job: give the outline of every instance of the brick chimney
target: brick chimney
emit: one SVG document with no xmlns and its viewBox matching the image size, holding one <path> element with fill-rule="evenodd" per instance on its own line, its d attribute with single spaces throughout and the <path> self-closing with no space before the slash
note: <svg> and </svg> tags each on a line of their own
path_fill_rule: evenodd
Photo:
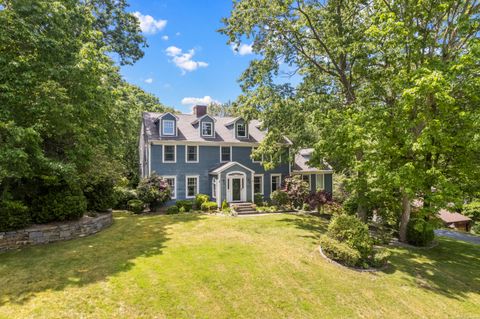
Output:
<svg viewBox="0 0 480 319">
<path fill-rule="evenodd" d="M 207 106 L 205 105 L 195 105 L 193 108 L 193 113 L 197 118 L 202 116 L 206 114 L 207 114 Z"/>
</svg>

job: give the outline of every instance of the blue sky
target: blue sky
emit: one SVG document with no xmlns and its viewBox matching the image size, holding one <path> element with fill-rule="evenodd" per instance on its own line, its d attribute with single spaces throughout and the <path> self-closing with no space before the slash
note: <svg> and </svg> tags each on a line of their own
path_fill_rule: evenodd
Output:
<svg viewBox="0 0 480 319">
<path fill-rule="evenodd" d="M 241 48 L 241 54 L 233 52 L 232 48 L 226 44 L 227 38 L 216 31 L 222 26 L 221 18 L 229 15 L 232 5 L 231 0 L 210 0 L 206 1 L 182 0 L 131 0 L 129 10 L 135 13 L 140 20 L 143 32 L 147 39 L 149 47 L 144 49 L 146 55 L 132 66 L 125 66 L 121 68 L 122 74 L 127 81 L 141 87 L 146 91 L 158 96 L 163 103 L 184 112 L 190 112 L 191 106 L 195 103 L 207 103 L 211 100 L 223 102 L 234 100 L 241 92 L 237 80 L 248 65 L 249 61 L 255 56 L 251 53 L 250 42 L 245 42 Z"/>
</svg>

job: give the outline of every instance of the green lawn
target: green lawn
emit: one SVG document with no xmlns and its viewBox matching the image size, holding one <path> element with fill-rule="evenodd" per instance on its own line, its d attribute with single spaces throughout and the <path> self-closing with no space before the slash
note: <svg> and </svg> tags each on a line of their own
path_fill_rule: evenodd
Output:
<svg viewBox="0 0 480 319">
<path fill-rule="evenodd" d="M 92 237 L 0 254 L 0 317 L 5 318 L 123 318 L 288 318 L 362 317 L 367 318 L 429 317 L 434 318 L 480 318 L 480 246 L 442 238 L 436 248 L 429 250 L 392 249 L 392 264 L 384 273 L 362 273 L 340 268 L 325 261 L 316 250 L 318 235 L 325 230 L 326 222 L 315 217 L 287 215 L 273 215 L 257 217 L 228 217 L 187 214 L 174 216 L 135 216 L 117 213 L 114 226 Z"/>
</svg>

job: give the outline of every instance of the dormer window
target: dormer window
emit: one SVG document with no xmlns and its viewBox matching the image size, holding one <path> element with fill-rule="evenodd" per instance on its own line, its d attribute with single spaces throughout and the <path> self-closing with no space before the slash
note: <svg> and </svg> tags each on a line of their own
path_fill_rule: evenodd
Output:
<svg viewBox="0 0 480 319">
<path fill-rule="evenodd" d="M 202 122 L 201 130 L 202 136 L 209 137 L 213 136 L 213 123 L 211 122 Z"/>
<path fill-rule="evenodd" d="M 175 121 L 173 120 L 163 120 L 162 133 L 164 135 L 172 136 L 175 135 Z"/>
<path fill-rule="evenodd" d="M 246 137 L 246 132 L 245 123 L 237 123 L 237 137 Z"/>
</svg>

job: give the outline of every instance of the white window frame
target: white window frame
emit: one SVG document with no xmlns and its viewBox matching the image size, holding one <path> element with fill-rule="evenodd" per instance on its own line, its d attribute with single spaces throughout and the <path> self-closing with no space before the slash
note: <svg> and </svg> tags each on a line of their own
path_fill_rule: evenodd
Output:
<svg viewBox="0 0 480 319">
<path fill-rule="evenodd" d="M 204 121 L 201 125 L 201 136 L 209 137 L 213 137 L 214 135 L 214 127 L 213 122 L 209 122 Z M 204 134 L 204 126 L 208 125 L 206 124 L 210 125 L 210 128 L 211 134 Z"/>
<path fill-rule="evenodd" d="M 177 191 L 177 176 L 176 176 L 170 175 L 172 176 L 164 176 L 162 177 L 166 180 L 167 179 L 173 179 L 174 181 L 174 189 L 172 190 L 173 194 L 171 198 L 172 199 L 176 199 Z"/>
<path fill-rule="evenodd" d="M 245 121 L 244 123 L 236 123 L 236 136 L 239 137 L 246 138 L 247 136 L 247 129 Z M 239 125 L 243 125 L 244 129 L 244 133 L 245 133 L 244 135 L 240 135 L 238 131 L 238 129 Z"/>
<path fill-rule="evenodd" d="M 318 189 L 323 190 L 325 190 L 325 174 L 321 173 L 317 174 L 316 175 L 316 183 L 315 187 L 318 191 Z M 319 182 L 318 184 L 319 178 L 321 175 L 323 188 L 320 188 L 319 186 Z"/>
<path fill-rule="evenodd" d="M 171 144 L 163 144 L 162 147 L 162 162 L 165 163 L 176 163 L 177 157 L 177 145 Z M 165 147 L 167 146 L 173 146 L 174 148 L 174 160 L 172 161 L 166 161 L 165 158 Z"/>
<path fill-rule="evenodd" d="M 271 174 L 270 177 L 270 189 L 272 194 L 275 190 L 277 190 L 281 189 L 281 180 L 282 174 Z M 278 189 L 277 187 L 277 189 L 273 189 L 272 185 L 273 183 L 273 178 L 275 177 L 279 177 Z"/>
<path fill-rule="evenodd" d="M 254 174 L 253 187 L 253 193 L 256 194 L 254 188 L 255 190 L 255 177 L 260 177 L 261 179 L 261 190 L 260 194 L 264 195 L 264 175 L 262 174 Z"/>
<path fill-rule="evenodd" d="M 188 163 L 199 163 L 199 146 L 197 145 L 185 145 L 185 162 Z M 188 148 L 190 147 L 196 147 L 196 161 L 189 161 L 188 158 Z"/>
<path fill-rule="evenodd" d="M 218 182 L 217 177 L 213 177 L 212 180 L 212 190 L 211 195 L 212 193 L 212 198 L 218 199 L 217 198 L 217 184 Z"/>
<path fill-rule="evenodd" d="M 195 195 L 199 194 L 199 175 L 188 175 L 186 176 L 185 177 L 185 198 L 195 198 Z M 193 196 L 189 196 L 188 193 L 188 180 L 189 178 L 193 178 L 196 179 L 196 192 Z"/>
<path fill-rule="evenodd" d="M 303 181 L 306 181 L 302 178 L 305 176 L 308 176 L 308 180 L 309 188 L 311 188 L 311 174 L 302 174 L 301 176 Z"/>
<path fill-rule="evenodd" d="M 162 135 L 169 136 L 175 136 L 176 125 L 175 120 L 162 120 Z M 166 133 L 165 131 L 166 123 L 172 123 L 173 127 L 173 129 L 172 133 Z"/>
<path fill-rule="evenodd" d="M 261 160 L 259 161 L 254 159 L 253 155 L 252 155 L 255 149 L 259 148 L 257 147 L 252 147 L 251 152 L 252 157 L 251 160 L 252 158 L 252 163 L 262 163 L 263 161 L 263 155 L 262 153 Z"/>
<path fill-rule="evenodd" d="M 221 146 L 219 147 L 220 155 L 220 162 L 222 163 L 231 162 L 233 157 L 233 153 L 232 146 Z M 231 149 L 230 150 L 230 159 L 228 161 L 224 161 L 222 157 L 222 149 L 223 147 Z"/>
</svg>

